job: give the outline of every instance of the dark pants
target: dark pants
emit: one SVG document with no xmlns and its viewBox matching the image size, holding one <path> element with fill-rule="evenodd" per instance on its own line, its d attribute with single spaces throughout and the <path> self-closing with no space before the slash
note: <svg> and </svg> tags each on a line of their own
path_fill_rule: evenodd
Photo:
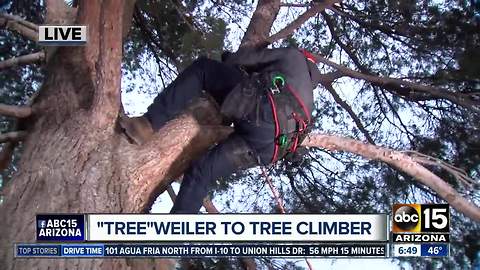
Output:
<svg viewBox="0 0 480 270">
<path fill-rule="evenodd" d="M 207 195 L 208 191 L 218 178 L 228 176 L 234 172 L 261 164 L 269 164 L 273 154 L 274 127 L 269 102 L 265 96 L 261 101 L 259 107 L 244 120 L 234 120 L 234 132 L 224 141 L 215 146 L 192 163 L 184 174 L 182 183 L 171 213 L 197 213 L 202 205 L 203 198 Z M 201 96 L 203 90 L 212 96 L 220 105 L 227 95 L 242 79 L 243 75 L 239 69 L 220 62 L 201 57 L 186 69 L 161 93 L 156 97 L 145 115 L 151 123 L 154 130 L 160 129 L 163 125 L 185 109 L 191 103 Z"/>
</svg>

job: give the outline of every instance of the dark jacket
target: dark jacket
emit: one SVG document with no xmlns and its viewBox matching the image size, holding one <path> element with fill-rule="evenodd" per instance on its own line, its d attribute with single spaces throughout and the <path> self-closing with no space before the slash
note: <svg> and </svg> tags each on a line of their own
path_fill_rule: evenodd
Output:
<svg viewBox="0 0 480 270">
<path fill-rule="evenodd" d="M 318 83 L 318 79 L 320 74 L 317 67 L 306 59 L 302 52 L 294 48 L 257 49 L 243 48 L 234 53 L 227 56 L 225 62 L 228 64 L 240 66 L 249 74 L 256 72 L 260 73 L 277 72 L 282 73 L 285 77 L 287 82 L 300 96 L 311 114 L 313 107 L 313 90 Z"/>
</svg>

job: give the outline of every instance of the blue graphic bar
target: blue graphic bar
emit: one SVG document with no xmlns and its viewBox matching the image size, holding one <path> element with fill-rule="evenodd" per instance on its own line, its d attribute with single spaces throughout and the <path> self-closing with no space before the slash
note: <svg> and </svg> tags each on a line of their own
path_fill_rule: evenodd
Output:
<svg viewBox="0 0 480 270">
<path fill-rule="evenodd" d="M 64 257 L 103 257 L 104 255 L 104 245 L 102 244 L 82 244 L 76 245 L 71 244 L 67 245 L 61 245 L 61 256 Z"/>
<path fill-rule="evenodd" d="M 80 241 L 85 241 L 85 219 L 84 215 L 80 214 L 40 214 L 36 216 L 36 237 L 37 241 L 59 242 Z"/>
<path fill-rule="evenodd" d="M 61 245 L 43 244 L 17 244 L 15 248 L 15 257 L 60 257 L 61 255 Z"/>
<path fill-rule="evenodd" d="M 449 251 L 449 247 L 448 244 L 421 244 L 421 256 L 444 257 L 448 256 Z"/>
</svg>

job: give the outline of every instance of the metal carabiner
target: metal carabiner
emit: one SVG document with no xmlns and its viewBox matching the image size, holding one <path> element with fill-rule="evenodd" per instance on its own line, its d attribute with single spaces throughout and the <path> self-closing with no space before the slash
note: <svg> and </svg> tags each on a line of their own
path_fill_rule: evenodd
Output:
<svg viewBox="0 0 480 270">
<path fill-rule="evenodd" d="M 285 148 L 287 146 L 288 142 L 288 136 L 285 134 L 281 134 L 278 138 L 278 144 L 281 148 Z"/>
<path fill-rule="evenodd" d="M 274 95 L 281 92 L 280 87 L 283 87 L 285 84 L 285 79 L 283 75 L 279 74 L 276 74 L 272 79 L 272 87 L 270 88 L 270 92 Z"/>
</svg>

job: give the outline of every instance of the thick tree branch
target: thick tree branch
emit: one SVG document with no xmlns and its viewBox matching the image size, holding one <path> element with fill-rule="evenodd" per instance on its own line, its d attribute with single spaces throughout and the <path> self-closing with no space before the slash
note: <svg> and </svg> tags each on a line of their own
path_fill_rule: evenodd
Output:
<svg viewBox="0 0 480 270">
<path fill-rule="evenodd" d="M 36 41 L 38 40 L 38 27 L 37 25 L 22 19 L 18 16 L 12 15 L 10 14 L 0 13 L 0 27 L 13 30 L 27 38 L 31 40 Z"/>
<path fill-rule="evenodd" d="M 338 71 L 335 71 L 327 73 L 321 74 L 320 74 L 319 78 L 319 83 L 323 85 L 324 84 L 332 84 L 335 80 L 344 76 L 343 73 L 342 73 Z"/>
<path fill-rule="evenodd" d="M 46 13 L 45 24 L 56 24 L 67 25 L 73 22 L 75 18 L 76 14 L 76 8 L 72 8 L 67 5 L 65 1 L 61 0 L 46 0 Z"/>
<path fill-rule="evenodd" d="M 424 165 L 436 166 L 445 170 L 455 177 L 460 183 L 469 188 L 473 188 L 476 183 L 475 179 L 470 178 L 468 174 L 465 170 L 461 169 L 449 164 L 441 159 L 436 158 L 420 153 L 416 151 L 401 151 L 411 157 L 414 161 Z"/>
<path fill-rule="evenodd" d="M 83 63 L 89 71 L 90 79 L 95 89 L 91 110 L 93 124 L 102 129 L 111 129 L 114 125 L 116 121 L 120 106 L 120 90 L 122 50 L 122 34 L 123 26 L 122 22 L 123 16 L 118 16 L 118 14 L 123 14 L 124 1 L 106 0 L 102 1 L 83 2 L 80 6 L 78 22 L 88 26 L 87 36 L 88 44 L 82 48 L 83 56 Z"/>
<path fill-rule="evenodd" d="M 32 108 L 29 106 L 17 106 L 4 104 L 0 104 L 0 115 L 16 117 L 17 118 L 25 118 L 31 115 L 32 113 Z"/>
<path fill-rule="evenodd" d="M 162 129 L 156 132 L 152 140 L 141 147 L 124 142 L 119 148 L 119 154 L 124 160 L 125 164 L 129 164 L 125 168 L 125 174 L 130 178 L 128 191 L 130 200 L 126 212 L 141 212 L 149 208 L 158 195 L 163 192 L 174 179 L 178 178 L 189 165 L 191 160 L 203 153 L 213 144 L 226 138 L 233 129 L 223 126 L 219 126 L 221 120 L 215 106 L 211 105 L 209 101 L 202 99 L 187 111 L 187 112 L 166 124 Z M 202 127 L 204 123 L 208 125 Z"/>
<path fill-rule="evenodd" d="M 18 142 L 9 141 L 9 142 L 4 143 L 0 153 L 0 172 L 5 170 L 10 164 L 16 146 L 17 146 Z M 36 91 L 27 101 L 26 105 L 22 106 L 18 106 L 20 112 L 11 113 L 17 115 L 19 119 L 15 119 L 13 125 L 12 130 L 17 130 L 20 124 L 22 118 L 27 117 L 31 115 L 32 111 L 31 107 L 35 99 L 38 95 L 40 91 Z M 6 115 L 12 115 L 8 114 L 12 111 L 11 105 L 0 105 L 0 110 L 3 106 L 3 111 L 8 113 L 0 113 Z"/>
<path fill-rule="evenodd" d="M 38 33 L 38 25 L 23 19 L 19 16 L 5 13 L 0 13 L 0 18 L 2 18 L 3 16 L 4 19 L 16 22 L 24 26 L 29 28 L 34 31 L 37 31 Z"/>
<path fill-rule="evenodd" d="M 460 212 L 480 223 L 480 208 L 464 198 L 446 182 L 404 153 L 382 147 L 364 143 L 353 139 L 345 138 L 333 135 L 319 134 L 310 134 L 302 145 L 313 147 L 319 147 L 334 151 L 345 151 L 360 155 L 368 159 L 382 161 L 413 177 L 436 192 L 442 198 Z"/>
<path fill-rule="evenodd" d="M 314 2 L 312 6 L 295 20 L 288 25 L 284 28 L 275 34 L 269 37 L 266 41 L 269 44 L 281 39 L 288 37 L 291 34 L 304 23 L 310 18 L 330 7 L 334 4 L 339 2 L 342 0 L 325 0 L 320 2 Z"/>
<path fill-rule="evenodd" d="M 9 142 L 17 142 L 22 140 L 26 137 L 27 133 L 28 132 L 22 131 L 11 131 L 13 132 L 9 132 L 1 134 L 0 135 L 0 143 Z"/>
<path fill-rule="evenodd" d="M 270 32 L 270 30 L 280 9 L 280 0 L 259 0 L 255 11 L 253 14 L 246 32 L 241 42 L 241 47 L 251 47 L 265 45 L 262 44 L 267 38 Z"/>
<path fill-rule="evenodd" d="M 74 8 L 67 6 L 66 2 L 62 0 L 46 0 L 46 13 L 45 24 L 56 25 L 68 25 L 73 23 L 76 17 L 77 13 L 77 9 L 75 6 Z M 46 54 L 46 61 L 48 64 L 57 51 L 59 47 L 57 46 L 49 46 L 45 48 Z"/>
<path fill-rule="evenodd" d="M 310 4 L 306 4 L 292 3 L 283 3 L 282 2 L 281 7 L 309 7 Z"/>
<path fill-rule="evenodd" d="M 375 143 L 368 131 L 363 124 L 360 119 L 353 110 L 350 105 L 343 100 L 341 98 L 335 90 L 332 85 L 333 84 L 323 84 L 324 88 L 328 90 L 333 97 L 336 103 L 338 103 L 350 116 L 356 125 L 357 127 L 363 134 L 369 143 L 374 144 L 376 144 Z"/>
<path fill-rule="evenodd" d="M 15 147 L 17 143 L 15 142 L 7 142 L 5 143 L 4 143 L 0 153 L 0 172 L 4 171 L 10 164 Z"/>
<path fill-rule="evenodd" d="M 399 79 L 393 78 L 370 75 L 359 72 L 333 62 L 318 54 L 316 56 L 317 61 L 325 64 L 343 73 L 344 76 L 355 78 L 368 81 L 378 86 L 390 88 L 394 86 L 400 89 L 408 95 L 411 96 L 423 95 L 427 94 L 438 99 L 445 99 L 471 110 L 478 112 L 480 112 L 480 102 L 475 100 L 472 95 L 461 93 L 453 93 L 441 88 L 437 88 Z"/>
<path fill-rule="evenodd" d="M 133 16 L 136 0 L 125 0 L 124 5 L 122 23 L 123 23 L 122 30 L 122 38 L 124 39 L 126 38 L 128 34 L 132 24 Z"/>
<path fill-rule="evenodd" d="M 0 70 L 16 66 L 22 65 L 33 64 L 31 63 L 42 62 L 45 58 L 45 54 L 42 50 L 41 52 L 34 53 L 17 57 L 15 57 L 2 61 L 0 61 Z"/>
</svg>

